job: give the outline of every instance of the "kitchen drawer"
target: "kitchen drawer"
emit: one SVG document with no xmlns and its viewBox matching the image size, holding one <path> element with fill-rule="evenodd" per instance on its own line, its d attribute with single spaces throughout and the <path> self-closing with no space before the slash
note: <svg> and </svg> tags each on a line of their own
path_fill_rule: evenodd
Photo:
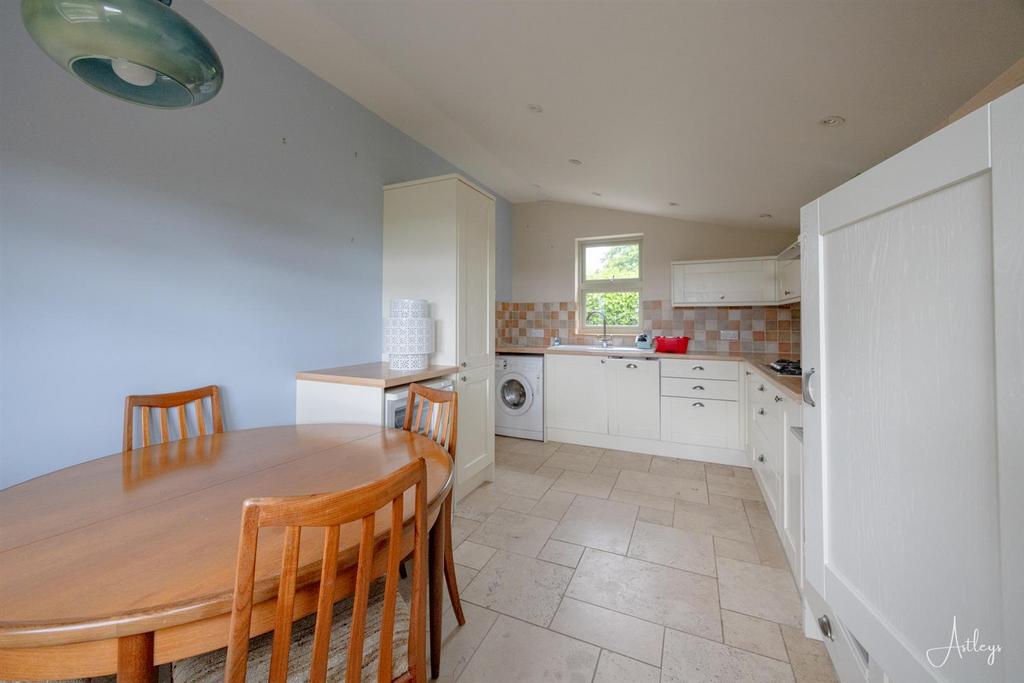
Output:
<svg viewBox="0 0 1024 683">
<path fill-rule="evenodd" d="M 739 383 L 734 381 L 703 379 L 688 379 L 672 377 L 663 377 L 661 383 L 661 395 L 671 397 L 684 397 L 688 398 L 739 401 Z"/>
<path fill-rule="evenodd" d="M 739 402 L 707 399 L 697 400 L 691 398 L 663 397 L 661 401 L 661 436 L 663 441 L 736 449 L 740 447 L 739 410 Z"/>
<path fill-rule="evenodd" d="M 782 403 L 764 403 L 749 404 L 747 409 L 751 412 L 752 420 L 755 429 L 760 429 L 767 441 L 768 446 L 774 448 L 780 447 L 783 440 L 783 434 Z"/>
<path fill-rule="evenodd" d="M 755 373 L 748 378 L 747 386 L 748 402 L 752 403 L 765 404 L 772 403 L 775 394 L 773 386 L 765 379 Z"/>
<path fill-rule="evenodd" d="M 662 358 L 660 362 L 661 366 L 661 376 L 681 378 L 738 381 L 739 377 L 739 363 L 735 361 L 693 360 L 679 360 Z"/>
</svg>

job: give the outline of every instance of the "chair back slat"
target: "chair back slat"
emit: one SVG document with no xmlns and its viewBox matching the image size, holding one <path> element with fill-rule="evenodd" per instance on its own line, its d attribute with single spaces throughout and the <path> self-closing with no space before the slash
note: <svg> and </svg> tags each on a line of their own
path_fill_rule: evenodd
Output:
<svg viewBox="0 0 1024 683">
<path fill-rule="evenodd" d="M 187 420 L 187 404 L 183 404 L 177 407 L 178 419 L 179 438 L 184 438 L 184 435 L 187 435 L 188 431 Z"/>
<path fill-rule="evenodd" d="M 330 526 L 325 529 L 320 582 L 320 590 L 318 598 L 310 674 L 309 679 L 310 683 L 325 683 L 326 679 L 333 613 L 334 591 L 337 573 L 337 566 L 340 532 L 340 526 Z M 355 643 L 354 638 L 350 638 L 350 663 L 352 648 Z M 372 541 L 373 531 L 371 527 L 370 536 L 370 545 L 372 554 Z M 365 537 L 360 546 L 360 556 L 363 550 Z M 362 609 L 365 617 L 366 606 L 364 602 Z M 357 572 L 363 569 L 360 558 L 360 564 Z M 353 618 L 358 614 L 353 607 Z"/>
<path fill-rule="evenodd" d="M 368 600 L 374 554 L 373 539 L 375 524 L 375 519 L 372 514 L 363 518 L 358 560 L 358 566 L 353 601 L 353 612 L 346 675 L 346 680 L 355 681 L 359 680 L 361 674 Z"/>
<path fill-rule="evenodd" d="M 141 411 L 141 419 L 143 435 L 143 445 L 147 446 L 151 445 L 150 414 L 150 409 L 147 407 L 143 407 Z"/>
<path fill-rule="evenodd" d="M 287 526 L 285 536 L 282 557 L 281 574 L 278 593 L 279 597 L 275 614 L 274 638 L 269 679 L 269 683 L 285 683 L 287 676 L 292 627 L 294 616 L 294 604 L 301 532 L 301 526 Z"/>
<path fill-rule="evenodd" d="M 123 451 L 134 450 L 134 432 L 135 412 L 138 408 L 141 415 L 142 435 L 142 446 L 149 446 L 155 443 L 165 443 L 172 440 L 169 425 L 169 409 L 178 408 L 177 439 L 189 438 L 187 411 L 188 404 L 194 404 L 196 417 L 197 435 L 204 435 L 211 432 L 207 425 L 204 407 L 204 400 L 209 399 L 213 433 L 223 433 L 223 423 L 219 388 L 214 385 L 196 389 L 164 394 L 126 396 L 123 438 Z M 160 441 L 154 439 L 151 409 L 158 409 Z"/>
<path fill-rule="evenodd" d="M 243 511 L 224 680 L 231 683 L 245 683 L 259 529 L 286 526 L 271 661 L 270 683 L 283 682 L 287 677 L 301 528 L 306 527 L 325 527 L 309 680 L 313 683 L 324 683 L 327 675 L 341 527 L 347 523 L 360 522 L 360 537 L 345 682 L 358 683 L 361 679 L 370 585 L 374 577 L 375 522 L 377 510 L 391 505 L 378 681 L 391 681 L 394 668 L 392 647 L 404 521 L 403 501 L 406 490 L 415 487 L 415 508 L 413 518 L 413 572 L 408 649 L 408 669 L 399 676 L 409 680 L 426 680 L 426 566 L 427 525 L 426 514 L 426 465 L 421 457 L 378 481 L 347 491 L 307 496 L 248 499 L 243 505 Z"/>
<path fill-rule="evenodd" d="M 206 435 L 206 429 L 204 413 L 202 400 L 200 399 L 194 401 L 197 425 L 199 435 Z"/>
<path fill-rule="evenodd" d="M 402 555 L 400 544 L 390 544 L 387 558 L 382 630 L 380 638 L 380 652 L 391 652 L 393 647 L 393 638 L 399 571 Z M 400 538 L 404 519 L 404 497 L 395 498 L 392 508 L 390 538 Z M 392 680 L 393 674 L 393 663 L 391 658 L 382 658 L 379 663 L 378 674 L 378 683 L 385 683 Z"/>
<path fill-rule="evenodd" d="M 409 385 L 406 413 L 403 429 L 424 435 L 448 450 L 454 460 L 456 450 L 457 434 L 458 393 L 434 389 L 413 383 Z M 425 403 L 427 405 L 426 420 L 424 421 L 422 415 Z M 437 407 L 436 420 L 431 419 L 435 406 Z M 413 416 L 414 406 L 418 406 L 415 417 Z"/>
</svg>

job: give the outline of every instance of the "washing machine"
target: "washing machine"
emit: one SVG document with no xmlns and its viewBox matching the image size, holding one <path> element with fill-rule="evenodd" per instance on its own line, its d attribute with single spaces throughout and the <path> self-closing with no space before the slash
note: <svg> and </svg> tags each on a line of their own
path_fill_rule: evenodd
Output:
<svg viewBox="0 0 1024 683">
<path fill-rule="evenodd" d="M 544 440 L 543 377 L 543 356 L 523 354 L 498 354 L 496 358 L 496 388 L 495 433 L 499 435 L 538 440 Z"/>
</svg>

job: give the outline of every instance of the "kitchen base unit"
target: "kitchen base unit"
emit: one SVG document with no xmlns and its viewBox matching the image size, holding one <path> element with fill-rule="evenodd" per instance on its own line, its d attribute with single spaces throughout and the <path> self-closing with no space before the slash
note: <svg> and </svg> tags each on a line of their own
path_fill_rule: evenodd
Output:
<svg viewBox="0 0 1024 683">
<path fill-rule="evenodd" d="M 602 355 L 589 351 L 578 354 L 560 352 L 545 354 L 545 431 L 547 440 L 596 447 L 737 466 L 750 466 L 742 447 L 744 393 L 739 389 L 741 360 L 708 360 L 648 356 L 640 352 Z"/>
</svg>

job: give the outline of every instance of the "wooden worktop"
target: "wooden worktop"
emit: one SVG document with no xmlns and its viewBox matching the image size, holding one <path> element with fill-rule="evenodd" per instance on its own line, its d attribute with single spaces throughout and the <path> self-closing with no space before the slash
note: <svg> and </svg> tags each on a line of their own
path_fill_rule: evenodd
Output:
<svg viewBox="0 0 1024 683">
<path fill-rule="evenodd" d="M 517 346 L 496 346 L 496 353 L 499 354 L 543 355 L 547 351 L 547 347 Z"/>
<path fill-rule="evenodd" d="M 518 353 L 556 355 L 584 355 L 617 356 L 630 355 L 648 358 L 660 358 L 682 360 L 720 360 L 744 362 L 748 370 L 753 372 L 773 383 L 790 398 L 798 403 L 802 401 L 802 390 L 801 377 L 780 375 L 765 365 L 778 359 L 780 354 L 714 352 L 660 353 L 652 350 L 634 349 L 604 349 L 596 346 L 584 349 L 577 347 L 544 347 L 508 346 L 498 348 L 498 353 Z M 785 354 L 789 357 L 798 360 L 799 356 L 792 354 Z"/>
<path fill-rule="evenodd" d="M 456 373 L 459 369 L 454 366 L 430 365 L 426 369 L 417 371 L 391 370 L 387 362 L 378 362 L 298 372 L 295 378 L 300 380 L 315 381 L 384 388 L 388 388 L 432 379 Z"/>
</svg>

